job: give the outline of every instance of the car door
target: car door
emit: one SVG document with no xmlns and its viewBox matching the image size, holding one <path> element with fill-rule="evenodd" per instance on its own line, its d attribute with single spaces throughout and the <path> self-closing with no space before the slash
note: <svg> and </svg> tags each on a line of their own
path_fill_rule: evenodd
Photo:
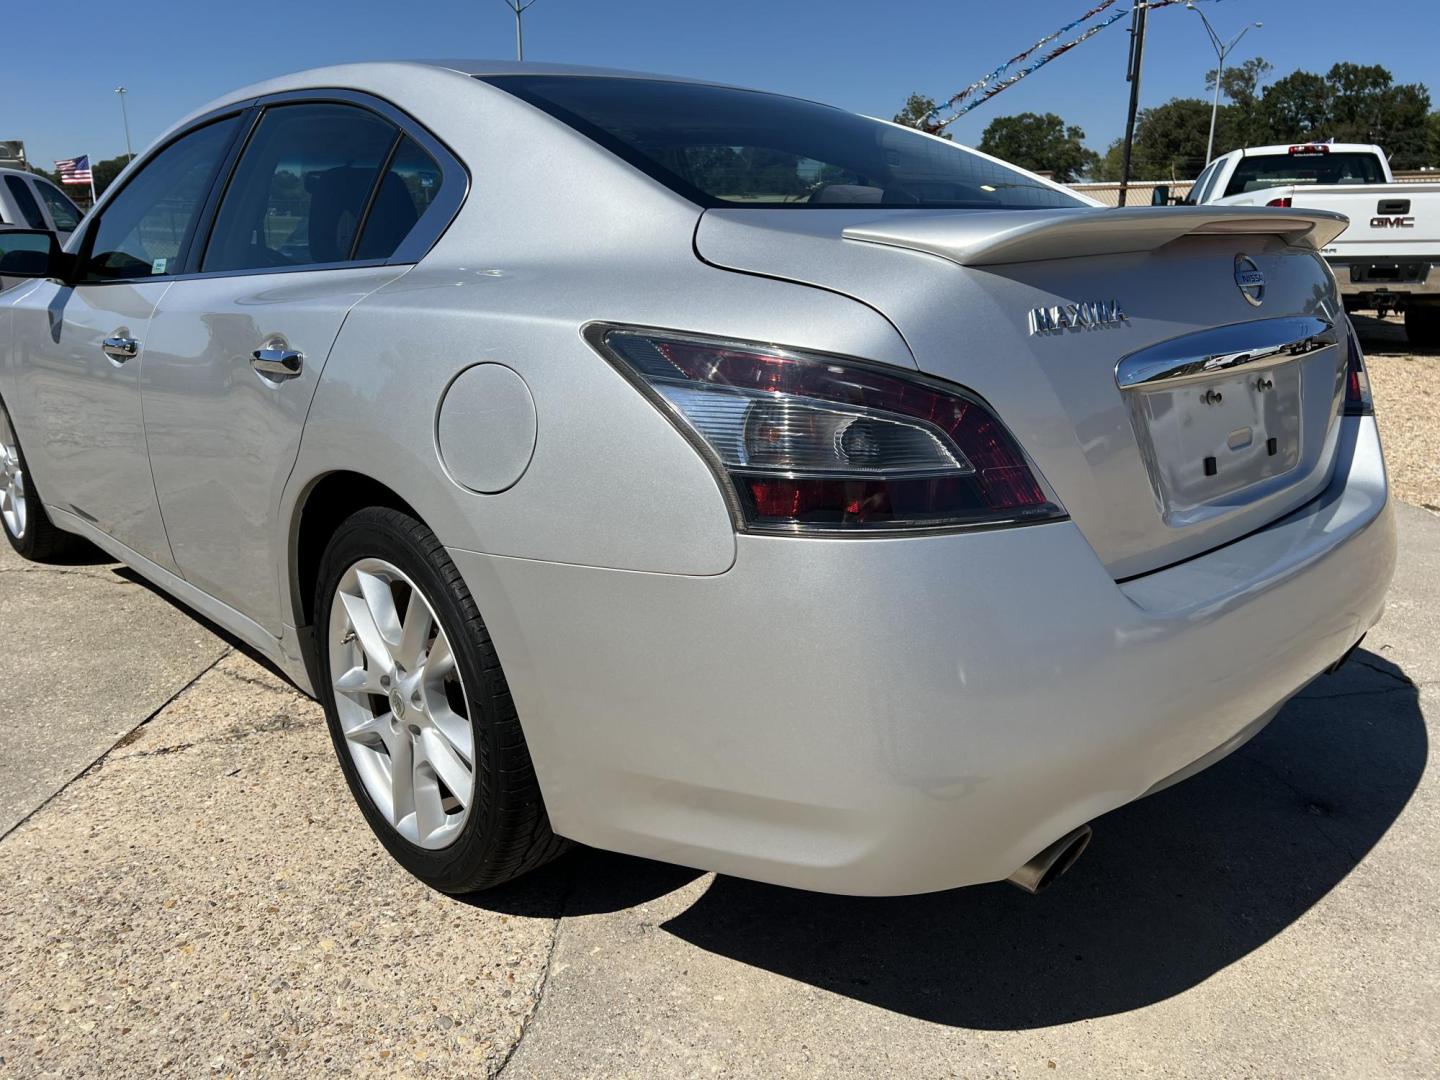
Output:
<svg viewBox="0 0 1440 1080">
<path fill-rule="evenodd" d="M 151 464 L 172 550 L 186 580 L 278 635 L 284 532 L 274 520 L 285 484 L 297 456 L 304 421 L 325 362 L 347 312 L 363 297 L 403 273 L 405 266 L 388 261 L 424 211 L 428 193 L 405 178 L 435 163 L 390 120 L 360 105 L 343 101 L 289 100 L 263 107 L 214 215 L 213 227 L 193 274 L 168 289 L 151 323 L 142 388 Z"/>
<path fill-rule="evenodd" d="M 231 115 L 184 134 L 154 154 L 101 210 L 81 242 L 71 282 L 39 281 L 13 305 L 13 344 L 18 366 L 12 409 L 34 476 L 46 502 L 86 520 L 139 555 L 174 570 L 147 457 L 139 388 L 145 345 L 155 308 L 184 258 L 202 207 L 238 129 L 238 117 Z"/>
</svg>

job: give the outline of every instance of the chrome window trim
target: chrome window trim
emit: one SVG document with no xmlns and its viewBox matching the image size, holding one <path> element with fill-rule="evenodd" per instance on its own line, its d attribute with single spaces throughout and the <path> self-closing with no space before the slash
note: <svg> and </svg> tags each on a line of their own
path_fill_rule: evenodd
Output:
<svg viewBox="0 0 1440 1080">
<path fill-rule="evenodd" d="M 230 116 L 253 112 L 228 150 L 214 183 L 215 197 L 207 197 L 201 211 L 203 215 L 187 253 L 187 265 L 208 246 L 215 219 L 250 137 L 268 107 L 301 103 L 336 103 L 361 107 L 380 116 L 418 144 L 434 159 L 442 174 L 441 191 L 389 258 L 212 271 L 188 270 L 181 274 L 116 278 L 70 284 L 99 285 L 124 284 L 161 280 L 169 282 L 228 277 L 412 265 L 423 259 L 453 223 L 470 191 L 470 172 L 454 152 L 413 117 L 385 99 L 366 93 L 340 88 L 318 87 L 273 93 L 229 103 L 195 118 L 127 167 L 124 184 L 109 188 L 66 248 L 80 256 L 111 201 L 162 152 L 182 138 L 204 126 Z"/>
<path fill-rule="evenodd" d="M 1242 367 L 1252 371 L 1271 367 L 1339 343 L 1339 336 L 1334 323 L 1318 315 L 1280 317 L 1230 325 L 1165 341 L 1122 358 L 1116 366 L 1116 383 L 1122 391 L 1134 391 L 1206 379 Z"/>
</svg>

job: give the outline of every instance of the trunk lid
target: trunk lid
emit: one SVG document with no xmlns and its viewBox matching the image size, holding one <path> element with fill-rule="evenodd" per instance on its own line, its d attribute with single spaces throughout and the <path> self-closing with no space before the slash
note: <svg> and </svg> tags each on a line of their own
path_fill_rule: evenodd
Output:
<svg viewBox="0 0 1440 1080">
<path fill-rule="evenodd" d="M 1324 487 L 1332 470 L 1343 386 L 1344 348 L 1332 344 L 1344 323 L 1329 272 L 1316 252 L 1346 226 L 1339 215 L 1229 207 L 1014 212 L 739 209 L 706 210 L 694 238 L 699 257 L 719 267 L 810 284 L 850 296 L 886 316 L 905 339 L 920 369 L 968 387 L 989 401 L 1039 467 L 1110 572 L 1118 578 L 1134 576 L 1204 552 L 1254 530 L 1301 505 Z"/>
</svg>

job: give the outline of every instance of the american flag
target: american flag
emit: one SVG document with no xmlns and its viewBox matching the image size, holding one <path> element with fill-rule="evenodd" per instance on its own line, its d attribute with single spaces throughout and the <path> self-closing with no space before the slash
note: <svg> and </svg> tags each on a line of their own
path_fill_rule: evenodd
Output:
<svg viewBox="0 0 1440 1080">
<path fill-rule="evenodd" d="M 56 161 L 55 165 L 61 180 L 63 184 L 84 185 L 89 185 L 93 179 L 88 155 L 83 155 L 76 158 Z"/>
</svg>

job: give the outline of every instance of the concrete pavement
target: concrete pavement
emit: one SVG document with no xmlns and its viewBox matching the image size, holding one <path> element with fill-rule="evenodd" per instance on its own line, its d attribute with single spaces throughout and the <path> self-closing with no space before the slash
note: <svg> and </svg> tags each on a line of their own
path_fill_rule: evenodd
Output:
<svg viewBox="0 0 1440 1080">
<path fill-rule="evenodd" d="M 90 547 L 67 565 L 39 565 L 23 561 L 0 537 L 0 673 L 6 691 L 0 698 L 0 727 L 6 731 L 11 751 L 0 757 L 0 837 L 219 658 L 228 646 L 186 612 L 139 583 L 129 571 Z"/>
<path fill-rule="evenodd" d="M 398 870 L 366 831 L 335 766 L 319 709 L 242 654 L 195 653 L 166 676 L 190 687 L 0 842 L 0 1072 L 20 1076 L 272 1075 L 583 1076 L 1389 1076 L 1433 1073 L 1440 1054 L 1440 797 L 1426 760 L 1440 704 L 1440 518 L 1400 505 L 1401 562 L 1388 613 L 1351 666 L 1311 687 L 1247 748 L 1191 781 L 1099 820 L 1092 849 L 1056 887 L 1036 899 L 1000 885 L 892 901 L 818 896 L 583 850 L 510 887 L 459 903 L 424 890 Z M 56 734 L 40 741 L 46 777 L 61 776 L 122 723 L 114 710 L 134 687 L 90 688 L 62 711 L 52 703 L 70 675 L 53 650 L 57 639 L 82 659 L 117 629 L 88 601 L 65 605 L 52 594 L 118 585 L 27 577 L 29 631 L 7 632 L 6 682 L 47 685 L 22 721 Z M 16 806 L 32 807 L 60 782 L 36 777 Z M 135 594 L 145 619 L 166 619 L 161 599 Z M 74 727 L 74 751 L 49 752 Z M 16 586 L 1 576 L 0 604 Z"/>
</svg>

